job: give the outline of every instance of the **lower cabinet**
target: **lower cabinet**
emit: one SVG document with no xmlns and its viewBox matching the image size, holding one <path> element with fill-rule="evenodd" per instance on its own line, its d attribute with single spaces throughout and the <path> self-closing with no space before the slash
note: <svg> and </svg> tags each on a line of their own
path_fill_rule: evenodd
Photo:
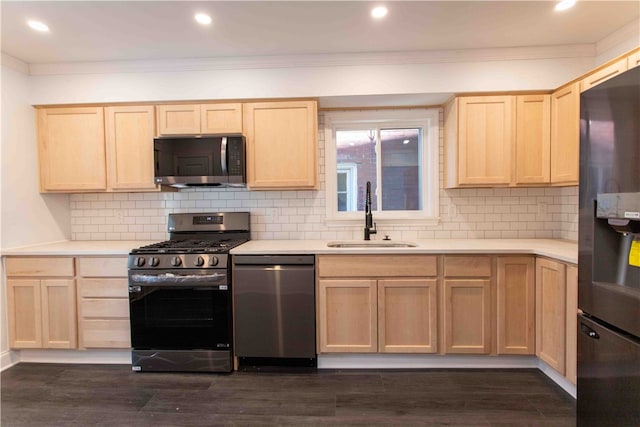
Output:
<svg viewBox="0 0 640 427">
<path fill-rule="evenodd" d="M 92 348 L 130 348 L 129 303 L 128 296 L 127 257 L 78 257 L 78 315 L 79 347 L 87 349 Z"/>
<path fill-rule="evenodd" d="M 497 258 L 497 303 L 496 307 L 497 315 L 497 354 L 535 355 L 535 258 L 531 256 L 504 256 Z"/>
<path fill-rule="evenodd" d="M 437 305 L 437 279 L 395 279 L 393 280 L 379 280 L 377 284 L 378 298 L 378 351 L 384 353 L 437 353 L 437 320 L 438 316 Z"/>
<path fill-rule="evenodd" d="M 317 257 L 318 275 L 318 340 L 320 353 L 340 352 L 345 353 L 413 353 L 534 355 L 535 349 L 535 256 L 450 255 L 399 255 L 395 256 L 361 255 L 321 255 Z"/>
<path fill-rule="evenodd" d="M 32 259 L 24 257 L 7 258 L 6 265 L 7 283 L 7 300 L 9 335 L 9 348 L 45 348 L 64 349 L 77 348 L 76 327 L 75 288 L 73 258 L 69 257 L 44 258 L 39 265 Z"/>
<path fill-rule="evenodd" d="M 109 348 L 130 348 L 129 306 L 128 295 L 127 256 L 99 257 L 17 257 L 11 256 L 6 258 L 8 328 L 10 347 L 15 349 L 38 348 L 72 349 Z"/>
<path fill-rule="evenodd" d="M 377 351 L 377 284 L 376 280 L 320 280 L 318 284 L 318 290 L 320 345 L 320 352 L 350 352 L 369 353 Z"/>
<path fill-rule="evenodd" d="M 536 261 L 536 355 L 559 373 L 564 375 L 572 384 L 577 384 L 577 329 L 578 269 L 576 265 L 538 257 Z"/>
<path fill-rule="evenodd" d="M 491 303 L 492 299 L 491 295 L 492 257 L 488 256 L 446 255 L 443 260 L 444 294 L 443 304 L 444 348 L 444 353 L 475 354 L 491 354 L 492 336 L 491 325 L 493 317 Z"/>
<path fill-rule="evenodd" d="M 318 256 L 318 340 L 320 353 L 340 352 L 347 353 L 435 353 L 438 346 L 437 278 L 437 264 L 435 256 L 416 255 L 404 256 L 388 256 L 366 255 L 338 256 Z"/>
<path fill-rule="evenodd" d="M 489 280 L 457 279 L 459 280 L 445 280 L 444 285 L 445 290 L 444 319 L 445 332 L 444 337 L 444 353 L 451 353 L 489 354 L 491 350 L 491 288 Z"/>
</svg>

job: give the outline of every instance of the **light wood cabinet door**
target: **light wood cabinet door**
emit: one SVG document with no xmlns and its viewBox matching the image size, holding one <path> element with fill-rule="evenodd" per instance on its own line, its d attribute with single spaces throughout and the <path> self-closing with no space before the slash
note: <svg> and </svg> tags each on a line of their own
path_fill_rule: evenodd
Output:
<svg viewBox="0 0 640 427">
<path fill-rule="evenodd" d="M 378 351 L 386 353 L 437 353 L 437 280 L 402 279 L 400 280 L 378 280 Z"/>
<path fill-rule="evenodd" d="M 38 109 L 38 134 L 40 177 L 41 191 L 101 191 L 106 189 L 107 182 L 103 108 L 99 107 L 78 107 L 76 108 L 54 108 Z"/>
<path fill-rule="evenodd" d="M 444 281 L 444 353 L 485 354 L 489 354 L 491 347 L 491 280 L 458 279 L 456 280 L 448 279 Z"/>
<path fill-rule="evenodd" d="M 536 262 L 536 355 L 550 366 L 561 374 L 565 373 L 565 344 L 566 325 L 565 321 L 566 315 L 566 279 L 565 265 L 559 262 L 538 258 Z"/>
<path fill-rule="evenodd" d="M 627 57 L 627 69 L 631 69 L 640 66 L 640 51 L 635 51 L 637 52 L 633 53 Z"/>
<path fill-rule="evenodd" d="M 158 128 L 157 132 L 159 136 L 166 135 L 193 135 L 201 133 L 201 113 L 200 104 L 178 104 L 176 105 L 157 105 L 156 108 Z"/>
<path fill-rule="evenodd" d="M 515 149 L 516 153 L 515 172 L 515 185 L 544 184 L 550 182 L 550 174 L 551 100 L 550 95 L 522 95 L 516 97 L 516 130 Z"/>
<path fill-rule="evenodd" d="M 108 174 L 108 188 L 115 190 L 153 190 L 158 188 L 154 183 L 154 154 L 153 141 L 155 129 L 155 118 L 153 106 L 119 106 L 105 108 L 106 126 L 106 135 Z"/>
<path fill-rule="evenodd" d="M 50 348 L 69 349 L 76 348 L 76 313 L 75 288 L 73 280 L 57 280 L 50 279 L 42 281 L 41 285 L 42 323 L 42 339 L 44 348 Z"/>
<path fill-rule="evenodd" d="M 599 70 L 592 73 L 580 81 L 580 92 L 583 92 L 620 74 L 627 70 L 628 66 L 628 59 L 625 57 Z"/>
<path fill-rule="evenodd" d="M 75 288 L 73 279 L 48 279 L 44 280 L 24 279 L 8 279 L 7 284 L 7 290 L 9 321 L 9 336 L 11 348 L 52 348 L 67 349 L 76 348 L 76 327 Z"/>
<path fill-rule="evenodd" d="M 535 257 L 498 257 L 497 262 L 497 354 L 518 354 L 531 355 L 535 354 Z"/>
<path fill-rule="evenodd" d="M 550 179 L 552 184 L 577 185 L 579 176 L 579 84 L 576 82 L 559 89 L 551 95 L 551 162 Z"/>
<path fill-rule="evenodd" d="M 319 349 L 319 353 L 339 352 L 362 353 L 370 353 L 377 352 L 377 288 L 375 280 L 318 280 L 318 287 Z"/>
<path fill-rule="evenodd" d="M 578 269 L 576 265 L 566 265 L 566 284 L 567 288 L 566 303 L 566 370 L 565 375 L 573 384 L 577 384 L 577 333 L 578 295 Z"/>
<path fill-rule="evenodd" d="M 216 103 L 214 104 L 205 104 L 201 105 L 201 134 L 215 134 L 242 133 L 243 129 L 242 118 L 242 103 Z"/>
<path fill-rule="evenodd" d="M 21 279 L 7 279 L 7 301 L 9 336 L 9 344 L 10 348 L 42 348 L 42 323 L 41 300 L 41 288 L 39 280 Z"/>
<path fill-rule="evenodd" d="M 243 127 L 247 142 L 247 187 L 254 189 L 280 189 L 284 190 L 305 189 L 315 189 L 317 185 L 317 101 L 288 101 L 280 102 L 247 103 L 243 105 Z"/>
<path fill-rule="evenodd" d="M 461 185 L 469 184 L 474 185 L 509 185 L 511 181 L 512 169 L 512 144 L 514 137 L 515 110 L 512 96 L 487 96 L 485 97 L 464 97 L 459 99 L 458 108 L 458 180 Z"/>
</svg>

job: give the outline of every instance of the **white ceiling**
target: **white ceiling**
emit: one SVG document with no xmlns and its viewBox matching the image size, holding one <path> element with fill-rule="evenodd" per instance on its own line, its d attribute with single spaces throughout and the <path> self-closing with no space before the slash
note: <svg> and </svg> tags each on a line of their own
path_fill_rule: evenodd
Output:
<svg viewBox="0 0 640 427">
<path fill-rule="evenodd" d="M 385 1 L 390 13 L 384 20 L 374 21 L 368 14 L 374 3 L 365 1 L 257 1 L 211 1 L 207 2 L 175 1 L 1 1 L 2 52 L 29 64 L 108 61 L 181 59 L 313 54 L 391 52 L 595 44 L 621 28 L 637 20 L 640 15 L 640 1 L 580 1 L 573 9 L 560 13 L 553 11 L 554 1 L 408 1 Z M 38 19 L 50 25 L 50 33 L 37 33 L 25 26 L 27 19 Z M 213 17 L 213 24 L 204 28 L 194 22 L 193 15 L 197 12 L 207 12 Z"/>
</svg>

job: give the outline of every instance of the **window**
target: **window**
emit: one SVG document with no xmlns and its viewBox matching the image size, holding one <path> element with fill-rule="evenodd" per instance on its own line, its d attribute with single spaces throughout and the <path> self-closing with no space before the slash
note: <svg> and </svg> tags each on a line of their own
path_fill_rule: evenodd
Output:
<svg viewBox="0 0 640 427">
<path fill-rule="evenodd" d="M 370 180 L 372 189 L 372 211 L 376 221 L 413 220 L 427 220 L 436 221 L 438 213 L 438 169 L 439 113 L 437 109 L 413 109 L 407 110 L 330 112 L 325 115 L 327 216 L 330 221 L 351 221 L 362 220 L 365 204 L 366 182 Z"/>
</svg>

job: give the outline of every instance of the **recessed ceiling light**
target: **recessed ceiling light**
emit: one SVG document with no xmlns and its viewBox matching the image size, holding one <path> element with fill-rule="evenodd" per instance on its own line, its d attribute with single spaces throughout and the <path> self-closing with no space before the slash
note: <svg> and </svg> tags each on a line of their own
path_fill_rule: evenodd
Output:
<svg viewBox="0 0 640 427">
<path fill-rule="evenodd" d="M 564 0 L 560 1 L 556 4 L 555 9 L 557 11 L 563 11 L 568 9 L 572 7 L 576 4 L 576 0 Z"/>
<path fill-rule="evenodd" d="M 203 25 L 209 25 L 212 21 L 211 17 L 209 15 L 202 13 L 197 13 L 194 17 L 197 22 Z"/>
<path fill-rule="evenodd" d="M 374 18 L 378 19 L 382 18 L 387 15 L 388 11 L 389 10 L 385 7 L 383 6 L 379 6 L 372 9 L 371 14 Z"/>
<path fill-rule="evenodd" d="M 406 139 L 404 141 L 403 139 L 403 144 L 405 145 L 410 143 L 410 140 Z"/>
<path fill-rule="evenodd" d="M 35 20 L 28 20 L 27 22 L 28 26 L 34 30 L 41 32 L 47 32 L 49 31 L 49 27 L 45 24 L 39 21 Z"/>
</svg>

